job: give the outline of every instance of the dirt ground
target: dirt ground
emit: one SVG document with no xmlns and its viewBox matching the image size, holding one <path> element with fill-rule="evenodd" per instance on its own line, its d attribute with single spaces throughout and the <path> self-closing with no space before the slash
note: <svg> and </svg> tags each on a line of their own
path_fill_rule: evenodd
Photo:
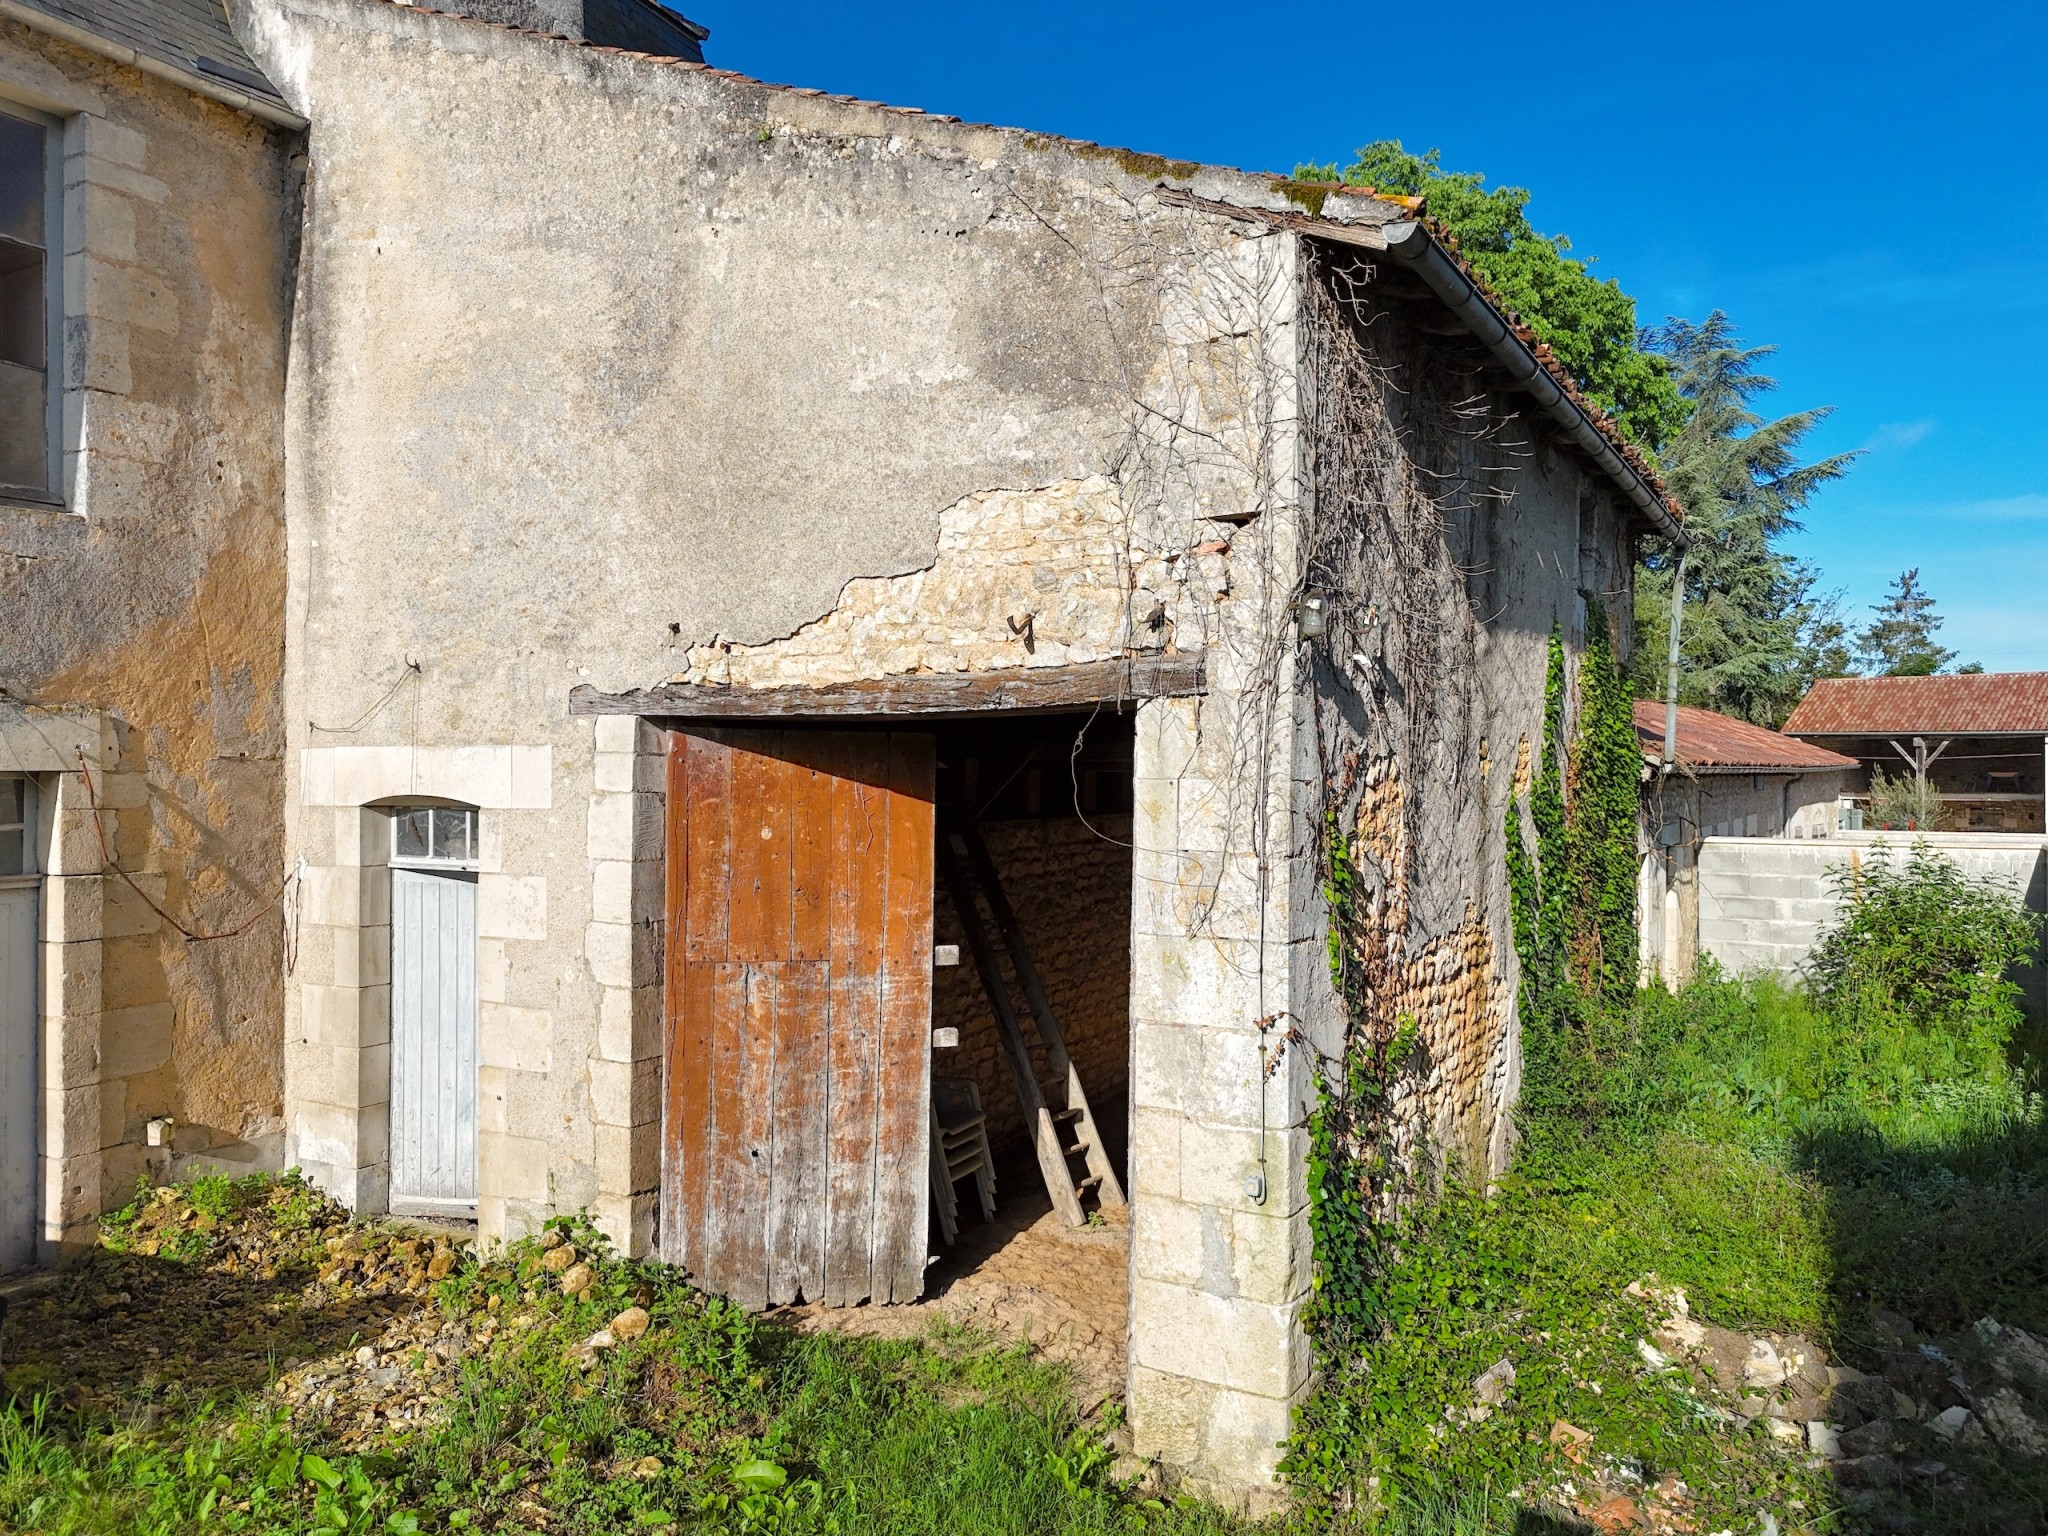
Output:
<svg viewBox="0 0 2048 1536">
<path fill-rule="evenodd" d="M 833 1330 L 870 1337 L 917 1337 L 937 1318 L 1028 1341 L 1046 1356 L 1073 1368 L 1079 1405 L 1085 1413 L 1122 1394 L 1126 1377 L 1128 1304 L 1128 1209 L 1103 1209 L 1087 1227 L 1067 1228 L 1053 1212 L 1034 1163 L 1012 1159 L 998 1162 L 996 1218 L 986 1224 L 964 1186 L 957 1245 L 942 1251 L 928 1272 L 925 1298 L 911 1305 L 854 1308 L 796 1307 L 781 1314 L 806 1331 Z"/>
</svg>

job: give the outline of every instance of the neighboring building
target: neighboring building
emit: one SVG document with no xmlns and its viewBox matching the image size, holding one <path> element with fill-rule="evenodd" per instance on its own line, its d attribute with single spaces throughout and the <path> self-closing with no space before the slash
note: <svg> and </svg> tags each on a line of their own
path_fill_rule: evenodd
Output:
<svg viewBox="0 0 2048 1536">
<path fill-rule="evenodd" d="M 1666 709 L 1662 702 L 1639 699 L 1634 706 L 1635 727 L 1645 760 L 1642 873 L 1639 882 L 1639 924 L 1644 974 L 1677 986 L 1690 977 L 1696 960 L 1699 925 L 1698 862 L 1702 843 L 1709 838 L 1827 839 L 1837 835 L 1840 800 L 1858 765 L 1854 759 L 1712 711 L 1683 705 L 1677 710 L 1676 765 L 1669 775 L 1662 773 Z"/>
<path fill-rule="evenodd" d="M 564 39 L 697 63 L 703 62 L 701 44 L 709 35 L 708 29 L 651 0 L 443 0 L 422 8 L 463 15 Z"/>
<path fill-rule="evenodd" d="M 1361 868 L 1374 1014 L 1418 1020 L 1425 1068 L 1397 1089 L 1396 1157 L 1501 1166 L 1519 1066 L 1503 820 L 1526 782 L 1554 625 L 1577 662 L 1595 597 L 1625 648 L 1638 534 L 1684 534 L 1655 477 L 1402 202 L 765 85 L 695 63 L 698 30 L 625 0 L 501 10 L 498 24 L 380 0 L 243 0 L 230 38 L 201 0 L 151 7 L 152 53 L 119 10 L 32 27 L 6 0 L 4 95 L 64 146 L 37 252 L 71 251 L 39 351 L 19 344 L 5 385 L 25 400 L 63 337 L 44 461 L 15 409 L 8 685 L 16 694 L 0 823 L 43 873 L 0 876 L 42 944 L 41 1233 L 77 1241 L 159 1140 L 297 1165 L 357 1210 L 473 1214 L 488 1241 L 583 1208 L 629 1253 L 663 1255 L 748 1305 L 905 1300 L 924 1284 L 931 1074 L 976 1079 L 998 1136 L 1057 1130 L 943 945 L 972 937 L 941 888 L 981 827 L 1104 1120 L 1129 1124 L 1131 1412 L 1137 1446 L 1221 1493 L 1270 1499 L 1279 1445 L 1310 1377 L 1307 1111 L 1351 1024 L 1330 988 L 1321 850 L 1334 823 Z M 84 747 L 121 872 L 102 861 L 73 747 Z"/>
<path fill-rule="evenodd" d="M 1916 760 L 1926 763 L 1927 777 L 1944 802 L 1940 831 L 2035 833 L 2044 831 L 2044 802 L 2048 787 L 2048 672 L 1827 679 L 1816 682 L 1785 724 L 1785 733 L 1856 758 L 1862 768 L 1849 787 L 1859 798 L 1867 791 L 1870 770 L 1882 768 L 1889 777 L 1913 773 Z"/>
<path fill-rule="evenodd" d="M 283 1134 L 283 927 L 284 395 L 304 126 L 249 59 L 216 3 L 5 3 L 0 16 L 0 549 L 0 938 L 0 1271 L 94 1238 L 94 1218 L 178 1152 L 218 1154 L 232 1166 L 277 1166 Z"/>
</svg>

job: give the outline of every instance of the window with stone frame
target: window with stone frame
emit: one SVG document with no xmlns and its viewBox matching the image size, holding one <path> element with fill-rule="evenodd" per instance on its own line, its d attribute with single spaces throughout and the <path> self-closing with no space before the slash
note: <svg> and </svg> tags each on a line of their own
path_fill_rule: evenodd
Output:
<svg viewBox="0 0 2048 1536">
<path fill-rule="evenodd" d="M 34 835 L 35 805 L 33 781 L 22 775 L 0 775 L 0 877 L 35 874 L 35 844 Z"/>
<path fill-rule="evenodd" d="M 52 362 L 58 353 L 56 284 L 61 258 L 57 125 L 41 115 L 8 102 L 0 102 L 0 495 L 46 501 L 56 500 L 59 385 Z"/>
</svg>

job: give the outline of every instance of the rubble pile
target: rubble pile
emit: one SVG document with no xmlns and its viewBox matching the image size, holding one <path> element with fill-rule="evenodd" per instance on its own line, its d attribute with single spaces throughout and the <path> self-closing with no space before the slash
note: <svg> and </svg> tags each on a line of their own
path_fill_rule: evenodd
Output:
<svg viewBox="0 0 2048 1536">
<path fill-rule="evenodd" d="M 1653 1280 L 1628 1288 L 1651 1309 L 1652 1327 L 1638 1348 L 1648 1368 L 1682 1370 L 1708 1410 L 1739 1431 L 1759 1423 L 1784 1450 L 1826 1467 L 1848 1504 L 1869 1507 L 1883 1492 L 1919 1482 L 1937 1493 L 1959 1493 L 1969 1487 L 1968 1475 L 1951 1464 L 1959 1447 L 2005 1458 L 2048 1458 L 2048 1341 L 1988 1317 L 1950 1338 L 1924 1338 L 1904 1317 L 1881 1311 L 1874 1315 L 1876 1342 L 1865 1358 L 1868 1371 L 1828 1357 L 1811 1339 L 1778 1333 L 1745 1334 L 1693 1319 L 1683 1291 L 1659 1287 Z"/>
<path fill-rule="evenodd" d="M 55 1388 L 69 1409 L 133 1415 L 140 1403 L 166 1409 L 227 1393 L 257 1393 L 335 1450 L 359 1452 L 389 1434 L 433 1423 L 458 1392 L 464 1365 L 502 1342 L 553 1322 L 537 1305 L 544 1287 L 570 1302 L 591 1300 L 600 1262 L 559 1231 L 548 1231 L 523 1267 L 477 1268 L 463 1231 L 399 1222 L 357 1225 L 346 1210 L 299 1183 L 282 1180 L 236 1198 L 187 1186 L 156 1189 L 107 1223 L 101 1247 L 10 1301 L 0 1333 L 0 1387 L 20 1397 Z M 644 1336 L 651 1327 L 645 1295 L 565 1351 L 567 1365 L 588 1371 L 606 1351 Z M 448 1290 L 440 1283 L 465 1271 L 495 1283 Z"/>
<path fill-rule="evenodd" d="M 348 1212 L 300 1183 L 274 1180 L 252 1194 L 165 1187 L 150 1192 L 105 1222 L 100 1247 L 62 1268 L 33 1277 L 9 1303 L 0 1346 L 5 1388 L 19 1397 L 54 1389 L 67 1407 L 87 1411 L 131 1411 L 138 1401 L 164 1404 L 265 1388 L 281 1363 L 338 1349 L 353 1335 L 374 1331 L 425 1288 L 430 1256 L 415 1281 L 409 1260 L 337 1286 L 320 1280 L 330 1245 L 352 1231 Z"/>
<path fill-rule="evenodd" d="M 1697 1413 L 1732 1435 L 1757 1435 L 1826 1480 L 1835 1499 L 1895 1530 L 1916 1528 L 1909 1504 L 1941 1506 L 1969 1493 L 1986 1462 L 2008 1467 L 2048 1459 L 2048 1341 L 1989 1317 L 1948 1338 L 1922 1337 L 1905 1317 L 1878 1311 L 1875 1343 L 1858 1355 L 1866 1369 L 1832 1358 L 1810 1338 L 1778 1332 L 1744 1333 L 1694 1318 L 1684 1293 L 1651 1277 L 1626 1287 L 1648 1324 L 1635 1352 L 1646 1373 L 1681 1379 Z M 1643 1532 L 1696 1536 L 1700 1529 L 1695 1493 L 1673 1473 L 1657 1476 L 1630 1458 L 1606 1453 L 1595 1432 L 1559 1418 L 1545 1436 L 1563 1472 L 1550 1485 L 1522 1492 L 1567 1527 L 1604 1533 Z M 1473 1379 L 1469 1403 L 1446 1408 L 1442 1433 L 1453 1433 L 1460 1422 L 1481 1423 L 1513 1400 L 1517 1366 L 1505 1356 Z M 1781 1513 L 1796 1527 L 1821 1511 L 1792 1496 Z M 2038 1532 L 2033 1518 L 2013 1509 L 2012 1531 Z"/>
<path fill-rule="evenodd" d="M 311 1305 L 353 1294 L 414 1298 L 358 1347 L 303 1364 L 292 1359 L 270 1390 L 295 1420 L 343 1451 L 364 1451 L 387 1434 L 437 1421 L 458 1391 L 464 1363 L 543 1324 L 539 1312 L 505 1306 L 503 1293 L 476 1290 L 467 1301 L 449 1302 L 432 1289 L 460 1263 L 459 1249 L 444 1235 L 426 1238 L 353 1229 L 327 1242 L 328 1259 L 306 1294 Z M 536 1276 L 524 1293 L 531 1303 L 543 1284 L 572 1302 L 589 1300 L 597 1275 L 595 1256 L 582 1253 L 560 1230 L 543 1235 Z M 646 1335 L 652 1322 L 643 1296 L 565 1352 L 570 1365 L 591 1370 L 604 1352 Z"/>
</svg>

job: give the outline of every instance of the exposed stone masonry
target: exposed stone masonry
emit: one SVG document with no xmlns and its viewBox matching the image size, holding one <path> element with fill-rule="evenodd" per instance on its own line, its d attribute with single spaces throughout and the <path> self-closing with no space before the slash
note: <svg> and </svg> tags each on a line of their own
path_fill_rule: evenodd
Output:
<svg viewBox="0 0 2048 1536">
<path fill-rule="evenodd" d="M 1354 854 L 1383 877 L 1368 918 L 1385 953 L 1392 995 L 1375 1000 L 1377 1012 L 1387 1020 L 1414 1019 L 1418 1029 L 1422 1071 L 1397 1085 L 1392 1096 L 1397 1156 L 1409 1161 L 1425 1149 L 1460 1154 L 1474 1170 L 1484 1170 L 1487 1145 L 1505 1098 L 1510 996 L 1505 978 L 1497 971 L 1491 930 L 1477 902 L 1467 900 L 1462 921 L 1450 931 L 1411 948 L 1409 896 L 1411 875 L 1406 794 L 1397 763 L 1387 758 L 1364 768 L 1354 836 Z"/>
<path fill-rule="evenodd" d="M 695 647 L 676 681 L 749 686 L 819 685 L 894 675 L 1081 663 L 1171 647 L 1189 604 L 1228 593 L 1227 548 L 1220 539 L 1186 553 L 1142 547 L 1132 538 L 1126 506 L 1109 478 L 1098 475 L 1030 490 L 977 492 L 942 512 L 936 557 L 930 567 L 901 576 L 850 580 L 830 613 L 782 638 L 756 645 L 709 644 Z"/>
<path fill-rule="evenodd" d="M 1131 852 L 1070 818 L 985 823 L 983 836 L 1028 940 L 1085 1088 L 1098 1108 L 1122 1101 L 1128 1077 L 1131 874 Z M 961 965 L 935 972 L 933 1025 L 960 1029 L 960 1048 L 933 1052 L 933 1073 L 977 1079 L 993 1144 L 1023 1141 L 1029 1134 L 992 1012 L 951 904 L 942 893 L 935 906 L 936 943 L 962 945 Z M 1126 815 L 1089 818 L 1108 837 L 1129 842 L 1130 818 Z M 1028 1022 L 1024 1029 L 1044 1083 L 1052 1081 Z M 1021 1009 L 1024 994 L 1012 985 Z"/>
</svg>

